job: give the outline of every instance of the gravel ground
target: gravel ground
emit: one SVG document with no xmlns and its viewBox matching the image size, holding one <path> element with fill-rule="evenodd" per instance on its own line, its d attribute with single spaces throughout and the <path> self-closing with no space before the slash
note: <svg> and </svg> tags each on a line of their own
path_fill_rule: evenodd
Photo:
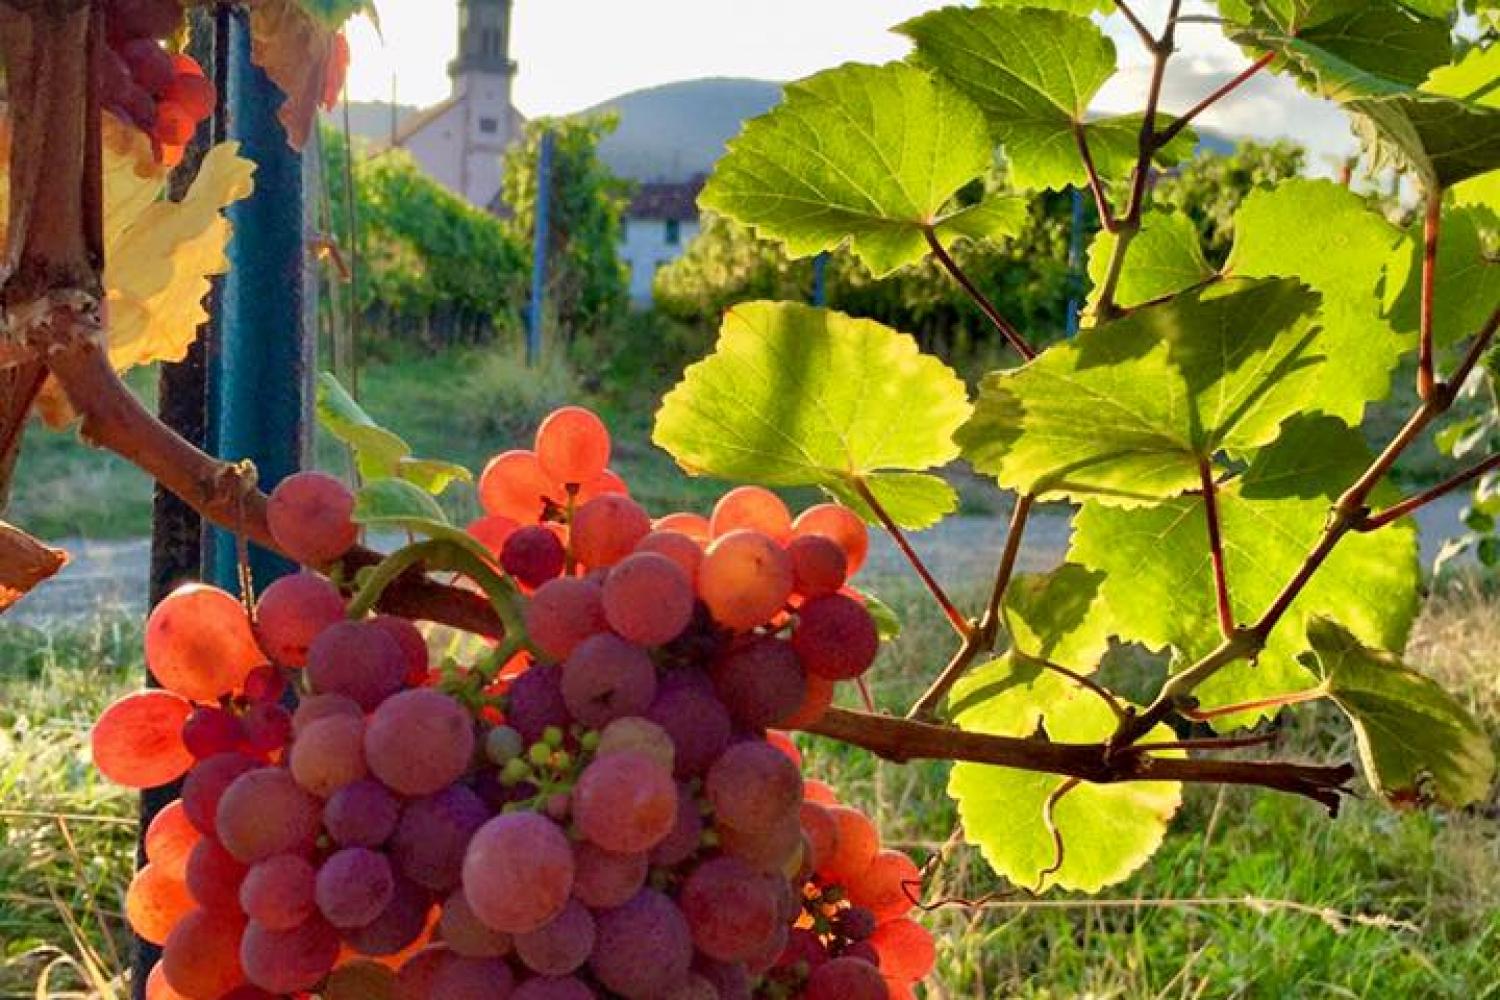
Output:
<svg viewBox="0 0 1500 1000">
<path fill-rule="evenodd" d="M 15 607 L 0 624 L 0 628 L 18 625 L 41 626 L 76 618 L 85 620 L 106 610 L 143 613 L 149 561 L 149 541 L 145 539 L 105 542 L 66 538 L 56 543 L 72 554 L 73 560 L 61 573 Z M 945 587 L 958 588 L 991 574 L 1005 534 L 1005 519 L 996 517 L 954 516 L 931 530 L 910 536 L 914 547 Z M 1068 509 L 1061 506 L 1042 508 L 1033 515 L 1019 563 L 1024 571 L 1045 571 L 1062 560 L 1068 541 Z M 1424 565 L 1430 565 L 1443 539 L 1456 531 L 1464 497 L 1452 496 L 1419 511 Z M 906 572 L 903 557 L 886 536 L 875 533 L 866 573 L 873 577 L 888 577 Z M 377 547 L 388 549 L 399 543 L 399 538 L 373 540 Z"/>
</svg>

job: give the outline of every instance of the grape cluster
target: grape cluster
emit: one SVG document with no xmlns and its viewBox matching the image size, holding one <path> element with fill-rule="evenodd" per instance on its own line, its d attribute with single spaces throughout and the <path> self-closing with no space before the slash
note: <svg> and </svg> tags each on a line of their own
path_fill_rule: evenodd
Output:
<svg viewBox="0 0 1500 1000">
<path fill-rule="evenodd" d="M 652 521 L 608 468 L 610 436 L 592 412 L 566 407 L 542 423 L 534 449 L 498 455 L 479 480 L 485 515 L 469 529 L 523 596 L 527 649 L 502 664 L 431 663 L 424 634 L 403 617 L 350 617 L 346 595 L 326 577 L 307 571 L 271 584 L 251 613 L 226 592 L 196 584 L 175 592 L 152 612 L 146 630 L 146 660 L 161 688 L 130 695 L 106 710 L 93 731 L 94 760 L 110 779 L 135 787 L 155 787 L 185 775 L 181 796 L 154 819 L 124 908 L 134 930 L 165 949 L 147 989 L 152 1000 L 278 997 L 537 1000 L 598 997 L 859 1000 L 907 996 L 933 965 L 932 939 L 910 916 L 922 878 L 909 857 L 882 847 L 873 823 L 803 776 L 797 746 L 778 728 L 810 725 L 829 707 L 835 683 L 867 671 L 880 647 L 874 621 L 848 580 L 866 558 L 864 523 L 839 505 L 817 505 L 795 519 L 774 493 L 751 487 L 728 492 L 708 518 L 678 513 Z M 313 566 L 333 561 L 354 542 L 353 496 L 333 478 L 309 472 L 286 480 L 271 497 L 270 529 L 283 549 Z M 290 685 L 300 695 L 294 711 L 283 707 Z"/>
<path fill-rule="evenodd" d="M 184 16 L 181 0 L 109 0 L 105 5 L 106 44 L 102 56 L 100 85 L 103 104 L 110 111 L 150 136 L 159 158 L 168 165 L 176 165 L 200 123 L 213 113 L 217 98 L 215 87 L 192 57 L 166 49 L 161 42 L 181 30 Z"/>
</svg>

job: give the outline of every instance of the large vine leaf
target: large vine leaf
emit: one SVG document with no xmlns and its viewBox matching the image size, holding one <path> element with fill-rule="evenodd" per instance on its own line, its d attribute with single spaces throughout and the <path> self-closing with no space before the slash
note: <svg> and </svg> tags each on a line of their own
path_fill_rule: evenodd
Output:
<svg viewBox="0 0 1500 1000">
<path fill-rule="evenodd" d="M 1179 783 L 1143 782 L 1099 785 L 1082 782 L 1056 802 L 1051 816 L 1062 845 L 1061 865 L 1051 872 L 1059 853 L 1044 818 L 1047 801 L 1067 780 L 1060 776 L 961 762 L 952 769 L 947 790 L 956 801 L 966 838 L 978 846 L 991 867 L 1017 885 L 1037 891 L 1055 887 L 1093 892 L 1124 879 L 1157 850 L 1182 799 Z M 1007 655 L 973 670 L 956 685 L 949 701 L 951 717 L 966 731 L 1022 738 L 1045 732 L 1045 738 L 1060 742 L 1096 742 L 1108 738 L 1118 723 L 1111 710 L 1097 695 L 1032 661 Z M 1146 738 L 1153 741 L 1176 739 L 1168 728 L 1160 725 Z"/>
<path fill-rule="evenodd" d="M 1500 302 L 1500 216 L 1489 206 L 1475 204 L 1444 210 L 1439 235 L 1434 305 L 1434 339 L 1440 346 L 1455 343 L 1474 335 Z M 1386 279 L 1387 304 L 1397 328 L 1410 335 L 1418 331 L 1421 290 L 1421 222 L 1414 224 L 1410 242 L 1390 255 Z"/>
<path fill-rule="evenodd" d="M 1438 684 L 1406 666 L 1393 654 L 1365 647 L 1354 634 L 1329 618 L 1317 618 L 1308 624 L 1308 637 L 1316 656 L 1311 658 L 1327 694 L 1352 720 L 1367 780 L 1378 793 L 1395 804 L 1410 804 L 1437 801 L 1455 808 L 1487 800 L 1495 773 L 1495 759 L 1490 740 L 1482 725 Z"/>
<path fill-rule="evenodd" d="M 317 387 L 317 413 L 320 424 L 335 438 L 352 449 L 360 476 L 367 480 L 400 479 L 432 495 L 440 494 L 454 481 L 470 482 L 472 478 L 470 471 L 462 466 L 442 461 L 413 458 L 411 446 L 400 436 L 376 423 L 331 373 L 320 373 Z"/>
<path fill-rule="evenodd" d="M 287 97 L 278 114 L 286 130 L 290 145 L 299 150 L 306 144 L 320 109 L 332 109 L 338 101 L 349 65 L 348 43 L 330 21 L 340 9 L 350 7 L 350 0 L 314 0 L 313 6 L 327 7 L 326 15 L 314 16 L 305 0 L 257 0 L 250 9 L 252 57 Z"/>
<path fill-rule="evenodd" d="M 974 9 L 950 6 L 918 17 L 896 28 L 916 41 L 916 58 L 956 85 L 983 110 L 1004 150 L 1014 183 L 1021 187 L 1059 188 L 1086 180 L 1074 130 L 1088 130 L 1087 109 L 1094 96 L 1115 71 L 1116 55 L 1113 43 L 1089 19 L 1054 10 L 993 6 Z"/>
<path fill-rule="evenodd" d="M 1153 207 L 1142 217 L 1140 229 L 1126 250 L 1123 268 L 1115 290 L 1115 303 L 1121 307 L 1129 309 L 1202 284 L 1215 276 L 1215 271 L 1205 258 L 1196 226 L 1186 214 Z M 1089 304 L 1095 303 L 1118 239 L 1116 234 L 1101 228 L 1090 247 L 1087 271 L 1094 287 Z"/>
<path fill-rule="evenodd" d="M 1332 181 L 1297 179 L 1251 192 L 1236 214 L 1234 247 L 1224 269 L 1226 274 L 1243 277 L 1295 277 L 1321 293 L 1322 350 L 1339 361 L 1339 378 L 1324 385 L 1311 404 L 1354 425 L 1361 421 L 1366 404 L 1387 394 L 1392 376 L 1403 354 L 1415 346 L 1414 338 L 1400 335 L 1383 315 L 1379 286 L 1382 268 L 1393 249 L 1404 244 L 1402 233 L 1356 193 Z M 1306 227 L 1315 219 L 1320 238 L 1308 240 Z"/>
<path fill-rule="evenodd" d="M 1500 110 L 1500 45 L 1491 44 L 1487 46 L 1473 46 L 1458 63 L 1435 70 L 1424 86 L 1431 92 L 1458 98 L 1474 104 Z M 1500 213 L 1500 169 L 1463 181 L 1454 187 L 1453 193 L 1458 204 L 1483 204 Z"/>
<path fill-rule="evenodd" d="M 1288 421 L 1279 440 L 1259 452 L 1244 474 L 1219 487 L 1218 503 L 1232 610 L 1238 623 L 1250 624 L 1267 610 L 1319 538 L 1331 504 L 1362 472 L 1371 458 L 1360 434 L 1330 416 L 1298 416 Z M 1099 592 L 1113 633 L 1155 648 L 1172 647 L 1180 666 L 1206 655 L 1223 639 L 1218 625 L 1204 502 L 1195 494 L 1128 511 L 1088 502 L 1077 516 L 1069 559 L 1106 575 Z M 1227 666 L 1195 691 L 1206 709 L 1244 703 L 1311 688 L 1314 682 L 1297 658 L 1306 650 L 1306 625 L 1316 614 L 1333 615 L 1346 622 L 1362 640 L 1384 648 L 1402 648 L 1414 620 L 1420 576 L 1416 528 L 1408 521 L 1375 532 L 1347 536 L 1282 618 L 1256 663 Z M 1252 724 L 1261 714 L 1247 711 L 1218 720 L 1225 726 Z M 1389 501 L 1394 494 L 1382 489 L 1377 500 Z"/>
<path fill-rule="evenodd" d="M 1084 331 L 1073 341 L 1056 344 L 1023 368 L 989 374 L 984 380 L 973 418 L 957 433 L 966 458 L 980 471 L 994 475 L 1002 486 L 1035 495 L 1057 494 L 1127 505 L 1175 496 L 1199 485 L 1199 464 L 1222 450 L 1240 454 L 1274 440 L 1282 420 L 1305 407 L 1323 391 L 1326 356 L 1319 331 L 1311 321 L 1319 296 L 1293 280 L 1230 280 L 1144 308 L 1123 319 Z"/>
<path fill-rule="evenodd" d="M 682 382 L 663 399 L 652 438 L 689 472 L 776 486 L 819 485 L 848 497 L 855 481 L 863 481 L 904 527 L 926 527 L 954 506 L 952 489 L 935 477 L 916 473 L 943 465 L 958 456 L 951 436 L 972 412 L 962 380 L 936 358 L 922 354 L 913 339 L 876 322 L 794 303 L 752 302 L 728 310 L 714 354 L 688 368 Z"/>
<path fill-rule="evenodd" d="M 924 258 L 929 249 L 924 231 L 931 226 L 948 243 L 959 236 L 1017 234 L 1027 219 L 1023 200 L 1004 198 L 979 210 L 949 207 L 954 194 L 989 168 L 993 157 L 982 114 L 960 92 L 920 69 L 900 63 L 882 66 L 846 65 L 788 86 L 782 105 L 748 123 L 718 164 L 699 201 L 705 207 L 753 227 L 763 236 L 780 240 L 794 258 L 831 250 L 845 241 L 877 277 Z"/>
</svg>

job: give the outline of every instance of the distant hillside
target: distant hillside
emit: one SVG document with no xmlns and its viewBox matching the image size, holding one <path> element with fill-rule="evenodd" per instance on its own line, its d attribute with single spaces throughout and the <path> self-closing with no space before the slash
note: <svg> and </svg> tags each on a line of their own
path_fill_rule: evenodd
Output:
<svg viewBox="0 0 1500 1000">
<path fill-rule="evenodd" d="M 641 181 L 681 180 L 707 172 L 723 153 L 726 142 L 738 134 L 745 120 L 768 111 L 780 99 L 781 84 L 763 80 L 715 78 L 680 82 L 625 94 L 582 113 L 613 112 L 619 116 L 619 128 L 601 144 L 601 157 L 620 176 Z"/>
<path fill-rule="evenodd" d="M 388 140 L 392 132 L 393 109 L 391 104 L 378 102 L 352 102 L 349 106 L 351 131 L 356 136 L 375 142 Z M 416 107 L 397 104 L 394 110 L 394 117 L 397 123 L 420 111 Z M 337 129 L 343 129 L 343 112 L 341 106 L 324 116 L 326 122 Z"/>
</svg>

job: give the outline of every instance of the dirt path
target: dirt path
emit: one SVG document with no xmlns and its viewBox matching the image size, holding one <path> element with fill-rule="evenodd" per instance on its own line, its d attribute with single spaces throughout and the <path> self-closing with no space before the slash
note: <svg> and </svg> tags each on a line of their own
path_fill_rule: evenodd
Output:
<svg viewBox="0 0 1500 1000">
<path fill-rule="evenodd" d="M 0 628 L 24 625 L 36 627 L 76 619 L 84 620 L 106 611 L 144 612 L 150 545 L 147 539 L 101 542 L 67 538 L 57 543 L 70 552 L 74 560 L 64 571 L 16 607 L 0 623 Z M 1006 530 L 1003 518 L 961 516 L 950 518 L 932 530 L 911 536 L 913 545 L 946 587 L 960 587 L 990 574 Z M 1068 519 L 1064 508 L 1049 508 L 1035 514 L 1020 561 L 1023 571 L 1047 570 L 1062 560 L 1067 545 Z M 1420 512 L 1423 564 L 1429 566 L 1444 538 L 1456 532 L 1463 496 L 1445 498 Z M 867 575 L 884 578 L 907 571 L 898 549 L 882 534 L 874 535 Z M 375 540 L 378 547 L 390 548 L 395 540 Z"/>
</svg>

